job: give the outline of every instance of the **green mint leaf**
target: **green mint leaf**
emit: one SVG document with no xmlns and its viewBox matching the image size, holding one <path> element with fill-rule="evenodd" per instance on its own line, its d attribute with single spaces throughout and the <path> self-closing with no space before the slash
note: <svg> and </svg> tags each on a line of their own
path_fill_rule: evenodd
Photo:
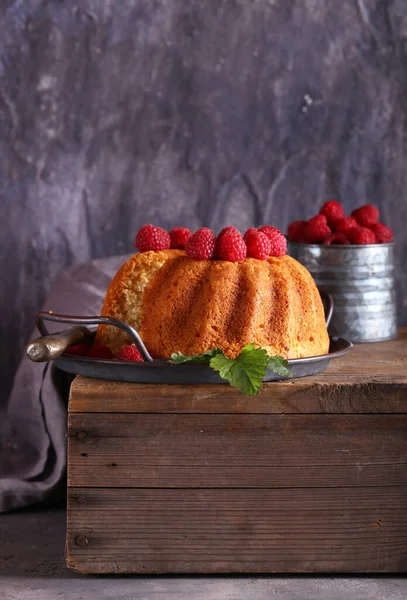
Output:
<svg viewBox="0 0 407 600">
<path fill-rule="evenodd" d="M 287 377 L 291 377 L 291 373 L 288 368 L 288 361 L 282 357 L 278 356 L 272 356 L 268 357 L 268 361 L 267 368 L 272 371 L 282 376 Z"/>
<path fill-rule="evenodd" d="M 201 354 L 197 354 L 188 356 L 181 353 L 182 352 L 172 353 L 171 356 L 171 360 L 168 361 L 172 364 L 195 363 L 209 363 L 211 358 L 218 354 L 223 354 L 222 350 L 218 348 L 213 349 Z"/>
<path fill-rule="evenodd" d="M 242 350 L 239 356 L 235 359 L 229 359 L 224 356 L 223 352 L 215 354 L 210 360 L 210 367 L 219 373 L 222 378 L 227 380 L 232 386 L 237 388 L 247 395 L 255 395 L 259 392 L 268 364 L 268 358 L 266 350 L 259 348 L 255 348 L 254 344 L 248 344 Z"/>
<path fill-rule="evenodd" d="M 220 348 L 215 348 L 204 353 L 187 356 L 179 352 L 172 354 L 169 363 L 176 365 L 188 363 L 203 364 L 207 364 L 234 387 L 239 388 L 245 395 L 256 395 L 259 391 L 267 369 L 269 369 L 281 376 L 286 377 L 291 377 L 287 360 L 279 356 L 268 356 L 265 349 L 257 348 L 253 343 L 245 346 L 242 350 L 239 356 L 235 359 L 228 359 Z"/>
</svg>

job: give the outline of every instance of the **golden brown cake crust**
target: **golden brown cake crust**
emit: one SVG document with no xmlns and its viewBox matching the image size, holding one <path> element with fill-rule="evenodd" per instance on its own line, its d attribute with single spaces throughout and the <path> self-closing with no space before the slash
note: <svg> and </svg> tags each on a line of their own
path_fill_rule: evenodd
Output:
<svg viewBox="0 0 407 600">
<path fill-rule="evenodd" d="M 152 251 L 135 254 L 123 264 L 113 279 L 107 291 L 101 314 L 105 316 L 111 316 L 119 319 L 140 330 L 140 311 L 145 287 L 149 284 L 154 274 L 167 261 L 185 253 L 179 250 L 165 250 L 157 252 Z M 97 328 L 96 342 L 104 343 L 116 354 L 124 344 L 131 343 L 129 337 L 119 329 L 109 326 L 102 325 Z"/>
<path fill-rule="evenodd" d="M 179 351 L 187 355 L 199 353 L 219 346 L 228 357 L 236 357 L 244 345 L 251 343 L 266 349 L 269 354 L 293 358 L 326 354 L 330 348 L 321 298 L 310 273 L 299 263 L 289 256 L 271 257 L 265 261 L 248 258 L 241 262 L 195 260 L 186 256 L 184 251 L 168 250 L 160 252 L 147 252 L 135 255 L 124 264 L 113 280 L 108 290 L 102 312 L 123 320 L 137 328 L 151 355 L 156 358 L 169 358 L 171 353 Z M 97 335 L 97 341 L 107 344 L 116 354 L 122 345 L 129 342 L 125 335 L 115 328 L 100 326 Z"/>
<path fill-rule="evenodd" d="M 323 305 L 313 279 L 307 270 L 290 256 L 272 257 L 265 261 L 248 258 L 241 262 L 213 261 L 197 261 L 184 256 L 179 256 L 166 264 L 158 271 L 144 293 L 140 334 L 153 357 L 168 358 L 175 350 L 189 355 L 220 347 L 228 357 L 236 357 L 244 345 L 252 343 L 267 350 L 269 354 L 293 358 L 326 354 L 329 348 L 329 340 L 325 324 Z"/>
</svg>

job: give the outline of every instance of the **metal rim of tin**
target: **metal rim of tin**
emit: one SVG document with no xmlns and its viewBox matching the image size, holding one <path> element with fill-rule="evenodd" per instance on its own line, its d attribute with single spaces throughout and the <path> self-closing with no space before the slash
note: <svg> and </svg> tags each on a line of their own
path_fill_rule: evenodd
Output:
<svg viewBox="0 0 407 600">
<path fill-rule="evenodd" d="M 298 247 L 304 247 L 327 248 L 354 249 L 375 248 L 381 247 L 382 248 L 391 247 L 395 247 L 395 242 L 369 244 L 324 244 L 323 243 L 317 244 L 312 244 L 295 242 L 288 240 L 290 245 L 294 245 Z"/>
</svg>

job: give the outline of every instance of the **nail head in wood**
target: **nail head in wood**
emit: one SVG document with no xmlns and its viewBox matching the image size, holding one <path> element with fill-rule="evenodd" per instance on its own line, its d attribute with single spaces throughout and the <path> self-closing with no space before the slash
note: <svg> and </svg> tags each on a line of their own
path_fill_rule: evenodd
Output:
<svg viewBox="0 0 407 600">
<path fill-rule="evenodd" d="M 75 538 L 75 543 L 77 546 L 82 547 L 82 548 L 87 546 L 89 542 L 85 535 L 80 535 Z"/>
</svg>

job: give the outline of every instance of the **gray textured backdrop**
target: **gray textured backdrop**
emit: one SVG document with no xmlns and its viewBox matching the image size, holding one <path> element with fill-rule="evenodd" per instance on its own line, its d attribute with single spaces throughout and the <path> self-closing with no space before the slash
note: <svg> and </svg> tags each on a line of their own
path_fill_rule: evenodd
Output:
<svg viewBox="0 0 407 600">
<path fill-rule="evenodd" d="M 310 216 L 326 198 L 340 198 L 348 210 L 367 201 L 379 205 L 385 222 L 394 228 L 398 247 L 398 293 L 400 322 L 407 323 L 407 282 L 400 266 L 407 261 L 407 133 L 407 2 L 403 0 L 0 0 L 0 168 L 1 286 L 2 392 L 6 394 L 23 346 L 32 327 L 34 312 L 39 308 L 53 279 L 66 264 L 131 251 L 135 231 L 147 221 L 167 227 L 176 225 L 220 227 L 231 222 L 243 228 L 265 222 L 285 228 L 290 219 Z"/>
</svg>

